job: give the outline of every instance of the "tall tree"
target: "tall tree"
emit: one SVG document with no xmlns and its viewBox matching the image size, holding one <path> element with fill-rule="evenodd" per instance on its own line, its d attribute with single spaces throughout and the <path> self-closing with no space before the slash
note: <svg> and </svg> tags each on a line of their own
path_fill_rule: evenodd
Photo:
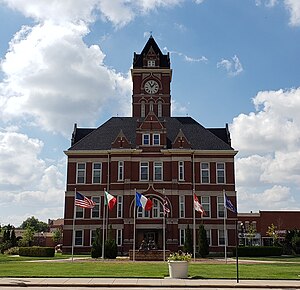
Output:
<svg viewBox="0 0 300 290">
<path fill-rule="evenodd" d="M 199 253 L 200 257 L 204 258 L 204 257 L 208 256 L 209 252 L 209 246 L 207 237 L 206 232 L 202 223 L 199 227 Z"/>
<path fill-rule="evenodd" d="M 183 248 L 184 252 L 189 253 L 193 253 L 193 246 L 192 235 L 189 225 L 188 225 L 186 230 L 185 233 L 185 241 L 184 246 Z"/>
<path fill-rule="evenodd" d="M 55 242 L 53 243 L 59 244 L 61 242 L 62 236 L 62 230 L 58 228 L 53 232 L 53 235 L 52 240 Z"/>
<path fill-rule="evenodd" d="M 44 222 L 40 221 L 36 218 L 33 216 L 29 218 L 28 218 L 24 221 L 23 222 L 20 227 L 23 229 L 25 229 L 29 227 L 33 229 L 36 232 L 44 232 L 48 231 L 48 224 Z"/>
</svg>

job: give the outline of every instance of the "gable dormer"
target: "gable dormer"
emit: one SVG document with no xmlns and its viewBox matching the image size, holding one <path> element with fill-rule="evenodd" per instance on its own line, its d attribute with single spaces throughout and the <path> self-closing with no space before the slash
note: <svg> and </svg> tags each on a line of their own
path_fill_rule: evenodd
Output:
<svg viewBox="0 0 300 290">
<path fill-rule="evenodd" d="M 118 135 L 114 141 L 113 143 L 112 141 L 112 145 L 111 147 L 115 149 L 118 149 L 131 148 L 131 144 L 128 140 L 124 134 L 122 130 L 121 129 Z"/>
<path fill-rule="evenodd" d="M 173 143 L 172 144 L 172 148 L 175 149 L 191 149 L 191 145 L 187 138 L 186 137 L 181 129 L 180 128 L 179 132 L 176 137 Z"/>
</svg>

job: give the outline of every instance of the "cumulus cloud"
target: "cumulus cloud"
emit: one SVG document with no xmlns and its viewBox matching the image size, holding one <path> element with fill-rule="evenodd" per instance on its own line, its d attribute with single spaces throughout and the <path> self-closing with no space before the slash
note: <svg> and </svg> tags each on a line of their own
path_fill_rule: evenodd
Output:
<svg viewBox="0 0 300 290">
<path fill-rule="evenodd" d="M 189 62 L 205 62 L 205 64 L 208 60 L 205 56 L 197 57 L 198 58 L 188 56 L 185 54 L 181 52 L 175 51 L 169 51 L 167 47 L 165 47 L 164 46 L 163 51 L 168 52 L 171 54 L 180 56 L 181 57 L 186 61 Z"/>
<path fill-rule="evenodd" d="M 284 0 L 285 7 L 286 7 L 290 14 L 290 22 L 289 22 L 291 26 L 299 26 L 300 24 L 300 2 L 297 0 Z"/>
<path fill-rule="evenodd" d="M 300 118 L 299 114 L 300 106 L 300 88 L 287 90 L 269 91 L 259 92 L 253 99 L 256 111 L 247 115 L 241 114 L 232 121 L 231 128 L 232 144 L 235 149 L 239 150 L 239 154 L 236 162 L 236 181 L 238 185 L 239 199 L 242 203 L 246 202 L 249 207 L 248 200 L 251 200 L 253 209 L 269 209 L 273 197 L 274 199 L 273 209 L 283 209 L 289 207 L 293 207 L 291 202 L 295 201 L 300 187 Z"/>
<path fill-rule="evenodd" d="M 242 73 L 243 72 L 243 68 L 241 63 L 239 59 L 235 54 L 230 60 L 226 59 L 222 59 L 221 61 L 217 63 L 217 67 L 220 68 L 222 68 L 226 70 L 229 76 L 236 76 Z"/>
</svg>

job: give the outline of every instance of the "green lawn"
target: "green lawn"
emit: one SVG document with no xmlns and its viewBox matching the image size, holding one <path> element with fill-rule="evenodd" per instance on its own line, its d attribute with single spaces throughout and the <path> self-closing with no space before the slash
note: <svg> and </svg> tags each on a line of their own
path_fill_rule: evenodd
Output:
<svg viewBox="0 0 300 290">
<path fill-rule="evenodd" d="M 74 262 L 66 261 L 28 262 L 31 260 L 36 260 L 36 258 L 14 257 L 0 255 L 0 277 L 127 277 L 162 278 L 168 275 L 168 267 L 167 263 L 159 262 L 142 262 L 120 261 L 110 261 L 94 260 L 84 261 L 74 260 Z M 240 279 L 300 279 L 300 264 L 278 263 L 272 263 L 268 264 L 239 264 L 239 275 Z M 224 264 L 220 263 L 212 264 L 210 259 L 210 263 L 202 262 L 190 263 L 189 270 L 189 275 L 194 278 L 215 279 L 236 279 L 236 264 Z M 60 259 L 68 256 L 61 255 L 54 258 Z"/>
</svg>

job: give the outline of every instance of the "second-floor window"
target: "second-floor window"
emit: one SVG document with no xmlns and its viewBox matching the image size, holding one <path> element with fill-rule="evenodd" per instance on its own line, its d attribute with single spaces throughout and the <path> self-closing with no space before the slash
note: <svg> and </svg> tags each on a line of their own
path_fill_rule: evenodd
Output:
<svg viewBox="0 0 300 290">
<path fill-rule="evenodd" d="M 140 165 L 140 180 L 143 181 L 148 181 L 149 179 L 149 163 L 147 162 L 141 162 Z"/>
<path fill-rule="evenodd" d="M 204 217 L 210 217 L 210 197 L 208 196 L 201 196 L 201 204 L 203 207 L 205 211 L 205 213 Z"/>
<path fill-rule="evenodd" d="M 150 145 L 150 134 L 143 134 L 143 145 Z"/>
<path fill-rule="evenodd" d="M 183 196 L 179 196 L 179 206 L 180 218 L 184 218 L 185 216 L 185 196 L 181 195 Z"/>
<path fill-rule="evenodd" d="M 92 200 L 95 202 L 95 206 L 92 208 L 91 213 L 91 217 L 94 218 L 100 218 L 100 197 L 98 196 L 94 196 L 93 198 L 92 196 Z"/>
<path fill-rule="evenodd" d="M 102 164 L 100 163 L 93 163 L 93 183 L 101 183 L 101 174 Z"/>
<path fill-rule="evenodd" d="M 123 181 L 124 179 L 124 162 L 122 161 L 118 161 L 118 181 Z"/>
<path fill-rule="evenodd" d="M 158 199 L 154 198 L 153 199 L 153 205 L 152 214 L 153 218 L 156 218 L 163 217 L 163 208 L 161 203 Z"/>
<path fill-rule="evenodd" d="M 154 162 L 154 179 L 155 181 L 159 181 L 162 180 L 162 170 L 163 172 L 162 168 L 163 166 L 162 162 Z"/>
<path fill-rule="evenodd" d="M 77 163 L 77 174 L 76 172 L 77 177 L 77 181 L 78 185 L 80 183 L 85 183 L 86 169 L 86 164 L 84 163 Z"/>
<path fill-rule="evenodd" d="M 205 162 L 206 163 L 201 163 L 201 183 L 208 183 L 210 182 L 209 171 L 209 163 Z"/>
<path fill-rule="evenodd" d="M 184 163 L 183 161 L 179 161 L 178 166 L 178 177 L 179 181 L 183 181 L 184 179 Z"/>
<path fill-rule="evenodd" d="M 217 168 L 217 183 L 225 183 L 225 163 L 218 163 L 216 164 Z"/>
<path fill-rule="evenodd" d="M 119 195 L 117 197 L 117 218 L 122 218 L 123 216 L 123 196 Z"/>
<path fill-rule="evenodd" d="M 153 134 L 153 145 L 160 145 L 160 134 Z"/>
<path fill-rule="evenodd" d="M 218 216 L 219 218 L 223 218 L 224 216 L 224 197 L 222 196 L 218 196 L 217 199 L 217 204 Z"/>
</svg>

